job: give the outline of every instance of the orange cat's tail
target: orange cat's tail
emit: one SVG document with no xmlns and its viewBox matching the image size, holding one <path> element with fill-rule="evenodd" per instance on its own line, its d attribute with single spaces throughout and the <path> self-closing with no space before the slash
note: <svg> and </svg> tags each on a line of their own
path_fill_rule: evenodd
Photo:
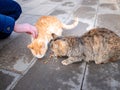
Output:
<svg viewBox="0 0 120 90">
<path fill-rule="evenodd" d="M 75 20 L 73 24 L 69 25 L 67 25 L 62 23 L 62 27 L 65 29 L 71 29 L 77 26 L 79 21 L 77 16 L 76 18 L 75 16 Z"/>
</svg>

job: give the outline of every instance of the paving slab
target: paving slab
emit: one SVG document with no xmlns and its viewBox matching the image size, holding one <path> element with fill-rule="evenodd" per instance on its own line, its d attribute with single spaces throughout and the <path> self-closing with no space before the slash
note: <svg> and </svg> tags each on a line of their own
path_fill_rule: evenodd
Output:
<svg viewBox="0 0 120 90">
<path fill-rule="evenodd" d="M 0 40 L 0 49 L 4 47 L 5 45 L 10 43 L 11 41 L 12 43 L 12 39 L 13 40 L 18 37 L 19 37 L 19 34 L 13 32 L 11 36 L 6 39 Z"/>
<path fill-rule="evenodd" d="M 82 6 L 78 7 L 76 11 L 75 10 L 74 15 L 79 17 L 80 18 L 87 18 L 88 19 L 94 17 L 94 16 L 96 13 L 96 8 L 88 6 Z"/>
<path fill-rule="evenodd" d="M 114 31 L 116 34 L 120 35 L 120 21 L 119 23 L 120 19 L 120 14 L 99 14 L 98 17 L 96 26 L 103 27 L 105 27 L 109 29 Z"/>
<path fill-rule="evenodd" d="M 99 65 L 94 64 L 96 63 L 91 63 L 87 64 L 87 67 L 85 77 L 83 84 L 82 90 L 120 90 L 120 77 L 119 79 L 120 73 L 120 61 L 117 61 L 119 62 L 105 64 Z"/>
<path fill-rule="evenodd" d="M 4 74 L 1 70 L 0 73 L 0 90 L 5 90 L 8 85 L 10 85 L 14 78 L 14 77 L 11 76 L 7 74 Z"/>
<path fill-rule="evenodd" d="M 20 76 L 20 75 L 12 72 L 1 69 L 0 70 L 0 90 L 10 90 L 11 86 L 13 86 L 16 81 L 17 81 Z M 13 84 L 13 82 L 14 82 L 14 83 Z"/>
<path fill-rule="evenodd" d="M 18 83 L 13 90 L 28 90 L 26 89 L 33 90 L 80 90 L 81 86 L 84 73 L 84 69 L 85 63 L 74 64 L 67 66 L 63 66 L 61 63 L 61 59 L 55 60 L 54 59 L 48 60 L 47 58 L 47 63 L 45 63 L 45 59 L 41 59 L 43 60 L 38 60 L 35 64 L 29 71 Z"/>
<path fill-rule="evenodd" d="M 33 59 L 33 56 L 27 48 L 27 46 L 30 42 L 30 37 L 28 36 L 25 35 L 27 34 L 22 34 L 22 35 L 18 37 L 8 44 L 4 46 L 5 47 L 1 49 L 0 52 L 0 68 L 3 69 L 8 69 L 6 70 L 14 71 L 20 73 L 24 73 L 28 67 L 31 63 Z"/>
</svg>

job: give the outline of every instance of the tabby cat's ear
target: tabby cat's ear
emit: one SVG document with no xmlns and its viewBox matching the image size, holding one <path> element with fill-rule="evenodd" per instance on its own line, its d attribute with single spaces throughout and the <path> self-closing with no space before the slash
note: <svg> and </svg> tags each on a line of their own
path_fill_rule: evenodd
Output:
<svg viewBox="0 0 120 90">
<path fill-rule="evenodd" d="M 54 33 L 52 33 L 52 37 L 55 38 L 59 37 Z"/>
<path fill-rule="evenodd" d="M 27 47 L 27 48 L 32 49 L 33 47 L 30 43 Z"/>
</svg>

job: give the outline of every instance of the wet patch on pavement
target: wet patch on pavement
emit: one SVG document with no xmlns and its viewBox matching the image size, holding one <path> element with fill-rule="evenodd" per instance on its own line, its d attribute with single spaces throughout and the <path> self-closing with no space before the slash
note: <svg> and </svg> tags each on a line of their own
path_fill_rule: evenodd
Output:
<svg viewBox="0 0 120 90">
<path fill-rule="evenodd" d="M 49 14 L 51 15 L 55 15 L 55 16 L 60 14 L 64 14 L 67 13 L 63 10 L 55 10 L 51 13 Z"/>
<path fill-rule="evenodd" d="M 116 5 L 114 4 L 100 4 L 100 8 L 104 9 L 117 10 L 118 9 Z"/>
<path fill-rule="evenodd" d="M 101 4 L 100 5 L 98 11 L 100 12 L 97 12 L 101 14 L 110 13 L 119 13 L 119 8 L 117 4 L 113 4 L 103 3 Z"/>
<path fill-rule="evenodd" d="M 83 0 L 81 4 L 84 5 L 96 5 L 98 2 L 98 0 Z"/>
<path fill-rule="evenodd" d="M 62 2 L 64 0 L 51 0 L 49 1 L 56 2 Z"/>
<path fill-rule="evenodd" d="M 51 13 L 53 9 L 57 6 L 57 4 L 51 5 L 49 3 L 47 4 L 43 5 L 45 4 L 40 4 L 39 7 L 37 7 L 31 10 L 25 12 L 25 14 L 36 15 L 49 15 L 49 13 Z"/>
<path fill-rule="evenodd" d="M 61 5 L 63 6 L 67 6 L 71 7 L 75 6 L 73 2 L 66 2 Z"/>
<path fill-rule="evenodd" d="M 65 23 L 69 22 L 71 20 L 71 16 L 64 10 L 59 9 L 55 9 L 54 11 L 50 13 L 50 15 L 55 16 L 62 22 Z"/>
</svg>

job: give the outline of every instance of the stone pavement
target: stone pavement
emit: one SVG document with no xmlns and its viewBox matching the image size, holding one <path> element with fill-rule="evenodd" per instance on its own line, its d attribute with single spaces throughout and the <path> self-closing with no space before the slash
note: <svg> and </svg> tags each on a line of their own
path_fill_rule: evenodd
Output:
<svg viewBox="0 0 120 90">
<path fill-rule="evenodd" d="M 120 61 L 112 63 L 97 65 L 93 62 L 87 63 L 83 62 L 66 66 L 64 66 L 60 63 L 63 59 L 61 58 L 60 60 L 43 58 L 44 59 L 38 60 L 32 56 L 31 52 L 28 50 L 26 46 L 30 43 L 30 38 L 29 36 L 25 34 L 21 34 L 13 33 L 8 39 L 2 40 L 0 42 L 0 90 L 120 90 Z M 66 23 L 70 23 L 73 21 L 73 17 L 75 16 L 79 17 L 79 25 L 75 28 L 68 31 L 64 31 L 62 35 L 73 35 L 80 36 L 91 28 L 98 26 L 101 27 L 105 27 L 116 32 L 119 36 L 120 34 L 120 0 L 15 0 L 21 4 L 23 11 L 23 12 L 17 23 L 22 23 L 26 22 L 34 25 L 34 24 L 39 17 L 43 15 L 50 15 L 57 16 L 62 22 Z"/>
</svg>

